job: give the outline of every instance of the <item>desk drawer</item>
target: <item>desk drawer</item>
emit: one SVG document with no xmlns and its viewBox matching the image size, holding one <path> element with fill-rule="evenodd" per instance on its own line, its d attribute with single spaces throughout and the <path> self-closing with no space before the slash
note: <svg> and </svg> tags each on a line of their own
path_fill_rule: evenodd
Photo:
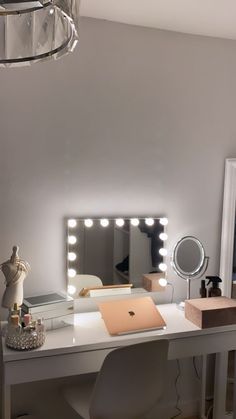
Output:
<svg viewBox="0 0 236 419">
<path fill-rule="evenodd" d="M 99 371 L 106 356 L 114 348 L 85 352 L 51 356 L 38 358 L 33 358 L 24 360 L 5 362 L 5 374 L 6 384 L 16 384 L 25 382 L 38 381 L 48 379 L 82 374 Z"/>
</svg>

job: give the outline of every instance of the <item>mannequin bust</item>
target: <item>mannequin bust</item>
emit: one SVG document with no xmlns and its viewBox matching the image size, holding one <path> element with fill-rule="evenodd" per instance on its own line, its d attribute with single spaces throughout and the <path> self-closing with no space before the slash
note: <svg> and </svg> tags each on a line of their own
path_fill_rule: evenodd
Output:
<svg viewBox="0 0 236 419">
<path fill-rule="evenodd" d="M 5 281 L 6 287 L 2 300 L 2 307 L 10 309 L 13 307 L 14 303 L 16 303 L 20 306 L 23 302 L 23 283 L 30 269 L 30 265 L 25 261 L 19 258 L 18 253 L 19 247 L 14 245 L 12 254 L 10 259 L 0 265 L 0 269 L 1 269 L 5 277 Z"/>
</svg>

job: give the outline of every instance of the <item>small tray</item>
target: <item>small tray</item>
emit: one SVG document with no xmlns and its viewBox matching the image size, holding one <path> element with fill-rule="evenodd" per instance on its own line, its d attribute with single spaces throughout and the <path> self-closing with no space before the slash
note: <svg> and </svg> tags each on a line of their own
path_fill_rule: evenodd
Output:
<svg viewBox="0 0 236 419">
<path fill-rule="evenodd" d="M 14 333 L 7 331 L 6 330 L 5 340 L 6 346 L 12 349 L 19 350 L 30 350 L 35 349 L 43 345 L 45 341 L 46 336 L 44 331 L 42 331 L 36 332 L 38 331 L 26 332 L 21 330 L 20 332 L 16 332 Z"/>
</svg>

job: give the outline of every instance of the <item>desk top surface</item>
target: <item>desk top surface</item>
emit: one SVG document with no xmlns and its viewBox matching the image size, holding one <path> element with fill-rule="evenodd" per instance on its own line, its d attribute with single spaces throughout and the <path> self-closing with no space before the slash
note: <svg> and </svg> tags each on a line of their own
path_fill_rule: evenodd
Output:
<svg viewBox="0 0 236 419">
<path fill-rule="evenodd" d="M 167 325 L 166 329 L 141 332 L 120 336 L 110 336 L 101 317 L 100 312 L 77 313 L 73 315 L 65 316 L 65 322 L 69 326 L 46 332 L 46 343 L 40 348 L 30 351 L 18 351 L 7 348 L 3 339 L 2 353 L 4 362 L 48 356 L 52 356 L 77 352 L 82 352 L 109 348 L 113 348 L 127 344 L 137 343 L 141 341 L 153 339 L 176 339 L 195 336 L 220 333 L 228 331 L 236 331 L 236 325 L 225 326 L 207 329 L 201 329 L 186 319 L 183 312 L 174 304 L 165 304 L 157 306 Z"/>
</svg>

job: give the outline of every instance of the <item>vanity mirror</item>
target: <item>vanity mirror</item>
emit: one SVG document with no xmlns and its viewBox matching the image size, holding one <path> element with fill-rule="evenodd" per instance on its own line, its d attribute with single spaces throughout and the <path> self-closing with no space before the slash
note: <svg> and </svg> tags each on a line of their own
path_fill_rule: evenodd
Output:
<svg viewBox="0 0 236 419">
<path fill-rule="evenodd" d="M 143 275 L 149 273 L 161 273 L 166 271 L 165 257 L 167 253 L 165 245 L 167 239 L 166 228 L 168 222 L 167 218 L 118 218 L 114 219 L 100 218 L 92 219 L 66 218 L 66 262 L 69 294 L 76 298 L 82 287 L 76 285 L 75 279 L 79 279 L 81 284 L 90 277 L 89 286 L 132 284 L 137 288 L 142 286 Z"/>
<path fill-rule="evenodd" d="M 223 202 L 222 230 L 221 241 L 220 273 L 220 277 L 222 278 L 222 294 L 227 297 L 236 296 L 234 281 L 236 278 L 236 249 L 235 232 L 236 216 L 235 212 L 236 206 L 236 158 L 232 158 L 230 159 L 226 159 L 225 168 L 224 193 Z M 232 288 L 233 290 L 233 295 L 232 294 Z"/>
<path fill-rule="evenodd" d="M 178 241 L 174 247 L 174 248 L 171 260 L 171 264 L 176 274 L 187 281 L 187 299 L 191 298 L 190 297 L 190 289 L 191 279 L 198 278 L 204 274 L 206 270 L 208 265 L 209 257 L 205 256 L 205 251 L 203 246 L 201 242 L 196 238 L 192 236 L 185 236 Z"/>
</svg>

